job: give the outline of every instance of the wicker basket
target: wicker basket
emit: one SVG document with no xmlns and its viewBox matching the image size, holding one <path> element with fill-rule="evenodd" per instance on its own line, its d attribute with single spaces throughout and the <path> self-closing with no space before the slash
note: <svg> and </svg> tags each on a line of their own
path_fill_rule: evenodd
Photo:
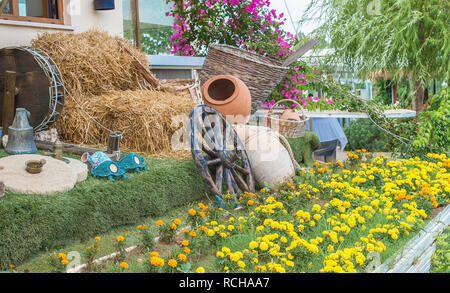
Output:
<svg viewBox="0 0 450 293">
<path fill-rule="evenodd" d="M 301 121 L 287 120 L 283 120 L 279 119 L 282 114 L 273 114 L 274 108 L 279 104 L 283 102 L 289 102 L 296 103 L 298 102 L 288 99 L 283 99 L 274 104 L 270 109 L 265 117 L 267 120 L 267 127 L 272 128 L 272 126 L 275 131 L 278 124 L 278 132 L 282 135 L 289 138 L 296 138 L 304 136 L 307 124 L 309 120 L 305 115 L 302 108 L 302 111 Z"/>
<path fill-rule="evenodd" d="M 282 66 L 280 62 L 264 56 L 254 53 L 245 50 L 234 46 L 214 44 L 209 46 L 209 50 L 202 69 L 200 72 L 200 81 L 202 85 L 209 79 L 217 75 L 232 75 L 242 80 L 250 90 L 252 98 L 252 114 L 261 107 L 263 101 L 267 99 L 274 89 L 282 80 L 287 74 L 289 67 Z"/>
</svg>

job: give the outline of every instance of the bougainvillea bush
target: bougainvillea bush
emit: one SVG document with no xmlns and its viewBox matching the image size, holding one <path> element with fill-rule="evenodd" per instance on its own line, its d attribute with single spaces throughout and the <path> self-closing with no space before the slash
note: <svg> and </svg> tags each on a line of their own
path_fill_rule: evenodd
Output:
<svg viewBox="0 0 450 293">
<path fill-rule="evenodd" d="M 184 218 L 148 224 L 158 230 L 162 239 L 165 233 L 180 235 L 157 245 L 145 254 L 123 260 L 112 265 L 119 271 L 160 272 L 272 272 L 276 273 L 321 272 L 364 272 L 372 270 L 397 251 L 422 228 L 430 218 L 434 209 L 449 204 L 450 188 L 450 159 L 444 154 L 428 154 L 426 161 L 419 158 L 392 160 L 385 156 L 374 157 L 363 149 L 348 154 L 347 161 L 325 164 L 316 163 L 314 167 L 299 173 L 294 180 L 279 186 L 268 186 L 256 193 L 246 193 L 239 196 L 227 193 L 223 197 L 227 207 L 223 209 L 201 203 L 187 210 Z M 171 229 L 165 230 L 159 229 L 166 224 Z M 236 201 L 241 209 L 234 209 Z"/>
<path fill-rule="evenodd" d="M 171 5 L 168 15 L 175 18 L 173 25 L 174 32 L 171 38 L 172 46 L 172 53 L 187 56 L 196 56 L 205 55 L 209 44 L 218 43 L 232 45 L 247 49 L 275 59 L 285 59 L 292 51 L 292 47 L 296 40 L 293 35 L 281 29 L 285 21 L 283 13 L 277 13 L 275 9 L 270 9 L 270 0 L 191 0 L 186 2 L 179 0 L 167 0 Z"/>
</svg>

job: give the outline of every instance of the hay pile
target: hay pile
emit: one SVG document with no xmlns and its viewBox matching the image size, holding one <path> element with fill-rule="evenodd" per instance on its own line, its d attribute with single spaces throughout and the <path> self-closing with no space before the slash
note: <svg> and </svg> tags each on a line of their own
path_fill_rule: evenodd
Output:
<svg viewBox="0 0 450 293">
<path fill-rule="evenodd" d="M 61 72 L 64 83 L 69 92 L 76 97 L 82 99 L 95 95 L 101 95 L 113 90 L 135 90 L 148 88 L 145 83 L 145 81 L 138 69 L 133 64 L 133 58 L 120 47 L 118 42 L 122 40 L 124 44 L 142 63 L 148 63 L 146 55 L 140 51 L 132 47 L 130 42 L 121 38 L 111 36 L 106 32 L 92 30 L 78 34 L 60 33 L 43 33 L 31 42 L 31 46 L 47 53 L 54 61 L 58 66 Z"/>
<path fill-rule="evenodd" d="M 138 50 L 134 49 L 128 41 L 121 38 L 110 36 L 107 32 L 89 31 L 80 34 L 44 33 L 32 42 L 32 46 L 45 52 L 53 59 L 60 69 L 65 86 L 81 107 L 66 94 L 64 109 L 59 119 L 55 125 L 62 140 L 69 143 L 93 145 L 106 145 L 109 132 L 100 126 L 85 113 L 87 113 L 102 125 L 111 130 L 122 132 L 123 138 L 121 148 L 125 150 L 150 154 L 167 154 L 172 152 L 170 142 L 173 134 L 177 129 L 172 126 L 172 118 L 178 115 L 188 115 L 196 104 L 183 93 L 172 93 L 153 90 L 133 63 L 134 58 L 125 50 L 130 51 L 143 65 L 148 63 L 146 55 Z M 125 46 L 126 50 L 120 46 L 119 41 Z"/>
<path fill-rule="evenodd" d="M 119 129 L 123 135 L 123 139 L 121 143 L 126 149 L 151 154 L 167 152 L 171 150 L 171 136 L 180 126 L 172 127 L 172 118 L 178 115 L 188 115 L 194 105 L 190 100 L 173 96 L 169 93 L 147 90 L 141 90 L 135 91 L 129 90 L 127 91 L 113 91 L 103 95 L 91 97 L 89 102 L 83 105 L 84 109 L 99 122 L 110 129 Z M 81 111 L 77 105 L 69 104 L 66 108 L 65 114 L 60 118 L 58 130 L 63 140 L 71 140 L 79 142 L 89 142 L 94 145 L 106 143 L 108 132 L 91 120 Z"/>
</svg>

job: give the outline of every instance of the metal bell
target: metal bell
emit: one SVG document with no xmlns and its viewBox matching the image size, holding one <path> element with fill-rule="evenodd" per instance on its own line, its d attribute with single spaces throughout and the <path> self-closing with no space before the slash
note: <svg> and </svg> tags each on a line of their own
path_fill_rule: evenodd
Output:
<svg viewBox="0 0 450 293">
<path fill-rule="evenodd" d="M 5 150 L 8 154 L 14 154 L 12 155 L 23 154 L 33 154 L 37 152 L 37 149 L 35 144 L 34 137 L 33 129 L 30 125 L 28 121 L 30 117 L 30 112 L 23 108 L 17 108 L 15 117 L 12 125 L 8 129 L 8 141 Z"/>
</svg>

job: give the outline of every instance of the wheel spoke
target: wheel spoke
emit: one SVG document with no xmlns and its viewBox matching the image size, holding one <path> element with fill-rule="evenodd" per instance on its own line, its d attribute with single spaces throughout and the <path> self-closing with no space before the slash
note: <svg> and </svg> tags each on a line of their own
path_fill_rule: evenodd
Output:
<svg viewBox="0 0 450 293">
<path fill-rule="evenodd" d="M 212 158 L 216 158 L 217 157 L 216 153 L 205 146 L 203 144 L 203 146 L 202 150 L 206 153 L 207 153 L 208 156 Z"/>
<path fill-rule="evenodd" d="M 235 170 L 241 173 L 246 176 L 250 174 L 250 170 L 249 172 L 247 169 L 245 169 L 242 167 L 236 164 L 233 167 Z"/>
<path fill-rule="evenodd" d="M 240 189 L 244 191 L 249 192 L 249 188 L 244 179 L 233 169 L 231 169 L 232 173 L 233 176 L 236 182 Z"/>
<path fill-rule="evenodd" d="M 235 194 L 235 192 L 232 179 L 231 172 L 228 168 L 225 168 L 224 171 L 224 177 L 227 188 L 230 193 L 231 194 Z"/>
<path fill-rule="evenodd" d="M 217 167 L 216 172 L 215 185 L 216 183 L 217 188 L 220 192 L 220 194 L 222 194 L 223 176 L 223 166 L 221 165 Z"/>
<path fill-rule="evenodd" d="M 221 159 L 219 158 L 215 158 L 217 159 L 209 160 L 207 162 L 208 166 L 213 166 L 221 163 Z"/>
</svg>

